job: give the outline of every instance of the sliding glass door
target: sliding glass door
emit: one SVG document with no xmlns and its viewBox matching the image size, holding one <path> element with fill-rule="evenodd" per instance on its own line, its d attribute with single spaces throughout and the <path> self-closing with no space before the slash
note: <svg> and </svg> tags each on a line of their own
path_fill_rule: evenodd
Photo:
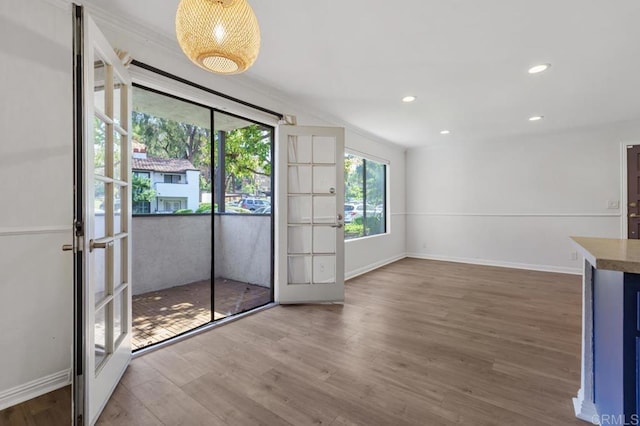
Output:
<svg viewBox="0 0 640 426">
<path fill-rule="evenodd" d="M 172 96 L 141 86 L 135 86 L 133 92 L 132 137 L 132 224 L 133 256 L 132 277 L 133 309 L 132 320 L 133 328 L 132 343 L 134 350 L 150 346 L 219 320 L 273 301 L 272 282 L 273 225 L 271 216 L 273 128 L 242 118 L 219 112 L 209 107 Z"/>
<path fill-rule="evenodd" d="M 273 183 L 272 179 L 273 161 L 273 128 L 232 115 L 216 111 L 214 115 L 214 189 L 214 286 L 214 319 L 219 319 L 250 310 L 273 301 Z"/>
</svg>

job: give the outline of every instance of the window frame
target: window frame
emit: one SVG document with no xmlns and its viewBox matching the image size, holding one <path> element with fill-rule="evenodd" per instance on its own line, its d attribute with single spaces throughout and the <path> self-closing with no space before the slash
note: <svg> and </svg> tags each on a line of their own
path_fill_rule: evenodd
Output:
<svg viewBox="0 0 640 426">
<path fill-rule="evenodd" d="M 383 232 L 355 237 L 347 238 L 345 232 L 345 243 L 352 241 L 360 240 L 368 238 L 373 238 L 391 234 L 389 198 L 389 180 L 390 161 L 382 158 L 377 158 L 371 155 L 347 148 L 343 154 L 351 156 L 361 159 L 363 163 L 362 176 L 362 191 L 363 195 L 362 199 L 363 211 L 363 233 L 366 233 L 367 191 L 366 181 L 367 179 L 367 162 L 373 162 L 384 167 L 383 180 L 383 208 L 384 220 L 383 222 L 384 228 Z M 346 179 L 345 181 L 345 194 L 346 192 Z M 344 203 L 347 204 L 346 198 Z"/>
</svg>

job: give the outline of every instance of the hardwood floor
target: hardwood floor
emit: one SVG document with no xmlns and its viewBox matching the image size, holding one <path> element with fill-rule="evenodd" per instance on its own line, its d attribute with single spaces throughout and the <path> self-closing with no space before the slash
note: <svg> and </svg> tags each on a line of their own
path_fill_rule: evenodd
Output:
<svg viewBox="0 0 640 426">
<path fill-rule="evenodd" d="M 278 306 L 135 359 L 99 420 L 99 425 L 200 425 L 233 424 L 297 425 L 312 424 L 343 425 L 584 425 L 574 417 L 571 399 L 579 388 L 581 290 L 580 277 L 567 275 L 410 259 L 405 259 L 347 282 L 345 305 Z"/>
<path fill-rule="evenodd" d="M 71 422 L 71 387 L 67 386 L 26 402 L 8 408 L 4 410 L 0 411 L 0 425 L 5 426 L 44 426 L 61 425 L 68 426 Z"/>
</svg>

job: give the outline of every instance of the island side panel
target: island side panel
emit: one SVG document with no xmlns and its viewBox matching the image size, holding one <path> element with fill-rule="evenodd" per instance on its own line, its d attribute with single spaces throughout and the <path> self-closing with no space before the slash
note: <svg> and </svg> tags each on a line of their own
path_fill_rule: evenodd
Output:
<svg viewBox="0 0 640 426">
<path fill-rule="evenodd" d="M 640 295 L 640 275 L 634 274 L 626 273 L 624 287 L 624 358 L 624 402 L 626 421 L 631 424 L 638 423 L 640 411 Z"/>
<path fill-rule="evenodd" d="M 623 376 L 624 306 L 624 272 L 595 269 L 594 274 L 594 364 L 594 399 L 598 414 L 602 416 L 619 416 L 624 413 Z"/>
</svg>

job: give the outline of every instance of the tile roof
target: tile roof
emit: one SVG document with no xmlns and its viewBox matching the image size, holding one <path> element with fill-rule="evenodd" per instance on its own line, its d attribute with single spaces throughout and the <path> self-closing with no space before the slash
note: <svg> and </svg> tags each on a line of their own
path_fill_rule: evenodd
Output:
<svg viewBox="0 0 640 426">
<path fill-rule="evenodd" d="M 182 173 L 188 170 L 198 170 L 188 159 L 170 159 L 150 157 L 146 158 L 132 158 L 132 170 L 145 170 L 170 173 Z"/>
</svg>

